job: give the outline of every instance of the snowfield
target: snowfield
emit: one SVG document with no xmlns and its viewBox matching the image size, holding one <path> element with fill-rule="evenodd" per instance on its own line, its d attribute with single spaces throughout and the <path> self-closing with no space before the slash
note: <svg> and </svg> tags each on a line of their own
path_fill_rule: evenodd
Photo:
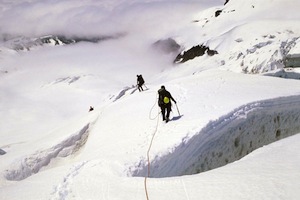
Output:
<svg viewBox="0 0 300 200">
<path fill-rule="evenodd" d="M 255 1 L 230 0 L 227 4 L 222 0 L 206 1 L 116 1 L 64 1 L 56 2 L 31 0 L 0 3 L 0 71 L 0 200 L 26 199 L 30 200 L 105 199 L 148 199 L 165 200 L 220 199 L 224 200 L 281 199 L 296 200 L 300 198 L 300 95 L 299 68 L 284 69 L 284 60 L 287 55 L 300 53 L 300 15 L 298 10 L 300 2 L 293 0 L 283 1 L 277 0 Z M 165 86 L 178 103 L 173 104 L 170 123 L 163 122 L 157 102 L 158 96 L 157 92 L 161 85 Z M 196 45 L 202 45 L 218 53 L 211 57 L 206 50 L 203 55 L 175 65 L 174 61 L 178 53 L 186 57 Z M 139 92 L 136 87 L 136 74 L 142 74 L 145 80 L 144 91 Z M 64 43 L 61 36 L 68 38 L 88 38 L 83 41 L 75 41 L 70 44 Z M 42 42 L 36 38 L 50 37 L 53 43 Z M 107 39 L 95 41 L 98 35 Z M 90 106 L 94 107 L 94 111 L 88 112 Z"/>
</svg>

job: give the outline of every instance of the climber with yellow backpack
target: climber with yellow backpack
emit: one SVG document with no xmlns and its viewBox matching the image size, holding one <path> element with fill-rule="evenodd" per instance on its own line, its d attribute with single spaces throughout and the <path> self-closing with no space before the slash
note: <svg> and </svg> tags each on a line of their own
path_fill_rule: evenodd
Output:
<svg viewBox="0 0 300 200">
<path fill-rule="evenodd" d="M 171 99 L 176 105 L 176 102 L 170 93 L 165 88 L 165 86 L 161 86 L 161 87 L 158 91 L 159 96 L 158 100 L 158 104 L 161 109 L 162 117 L 163 117 L 163 121 L 166 121 L 166 123 L 170 120 L 169 118 L 171 110 Z"/>
</svg>

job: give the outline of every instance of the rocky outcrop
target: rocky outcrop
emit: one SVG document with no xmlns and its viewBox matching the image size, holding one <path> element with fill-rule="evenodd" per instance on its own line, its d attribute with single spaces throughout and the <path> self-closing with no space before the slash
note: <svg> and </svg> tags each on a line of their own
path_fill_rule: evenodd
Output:
<svg viewBox="0 0 300 200">
<path fill-rule="evenodd" d="M 212 56 L 219 53 L 215 50 L 211 50 L 210 48 L 203 45 L 196 45 L 198 46 L 194 46 L 188 50 L 183 52 L 177 56 L 175 60 L 173 61 L 176 63 L 183 63 L 187 61 L 196 58 L 194 57 L 204 56 L 202 55 L 206 54 L 210 56 Z"/>
</svg>

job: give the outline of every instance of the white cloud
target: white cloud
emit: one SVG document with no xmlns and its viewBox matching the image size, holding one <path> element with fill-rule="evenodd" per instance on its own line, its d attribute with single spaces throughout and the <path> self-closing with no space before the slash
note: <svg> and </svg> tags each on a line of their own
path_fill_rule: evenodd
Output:
<svg viewBox="0 0 300 200">
<path fill-rule="evenodd" d="M 122 32 L 142 32 L 146 33 L 159 31 L 160 33 L 166 30 L 165 26 L 175 27 L 179 25 L 184 16 L 194 13 L 190 11 L 201 10 L 202 3 L 191 1 L 172 1 L 172 5 L 169 1 L 138 1 L 134 0 L 128 1 L 120 1 L 107 0 L 101 1 L 89 0 L 85 1 L 75 0 L 71 1 L 63 0 L 49 0 L 43 1 L 34 0 L 30 1 L 24 1 L 4 2 L 0 3 L 0 7 L 2 11 L 0 15 L 0 31 L 4 33 L 20 35 L 30 35 L 60 34 L 103 35 Z M 162 21 L 167 22 L 166 25 L 162 26 Z"/>
</svg>

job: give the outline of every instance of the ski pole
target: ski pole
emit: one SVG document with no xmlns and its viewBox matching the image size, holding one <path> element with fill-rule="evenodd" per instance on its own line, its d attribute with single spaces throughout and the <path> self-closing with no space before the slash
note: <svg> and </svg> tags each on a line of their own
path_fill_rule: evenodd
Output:
<svg viewBox="0 0 300 200">
<path fill-rule="evenodd" d="M 180 117 L 180 113 L 176 102 L 175 104 L 179 115 Z"/>
</svg>

